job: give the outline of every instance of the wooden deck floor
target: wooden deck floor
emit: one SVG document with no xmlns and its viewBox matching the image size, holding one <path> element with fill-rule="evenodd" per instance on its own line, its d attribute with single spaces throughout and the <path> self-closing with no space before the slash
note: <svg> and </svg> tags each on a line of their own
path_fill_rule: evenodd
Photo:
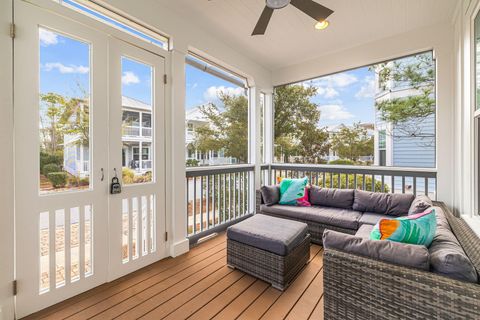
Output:
<svg viewBox="0 0 480 320">
<path fill-rule="evenodd" d="M 311 245 L 311 261 L 297 277 L 293 284 L 283 293 L 273 288 L 266 283 L 237 270 L 232 270 L 226 266 L 226 239 L 224 233 L 199 245 L 183 256 L 165 259 L 113 282 L 101 286 L 28 317 L 28 319 L 190 319 L 249 319 L 323 319 L 323 269 L 322 250 L 320 246 Z"/>
</svg>

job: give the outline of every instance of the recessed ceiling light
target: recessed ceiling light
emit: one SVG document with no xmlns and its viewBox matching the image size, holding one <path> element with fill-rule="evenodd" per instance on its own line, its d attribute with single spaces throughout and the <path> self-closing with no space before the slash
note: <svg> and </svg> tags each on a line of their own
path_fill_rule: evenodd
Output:
<svg viewBox="0 0 480 320">
<path fill-rule="evenodd" d="M 322 20 L 324 21 L 319 21 L 319 22 L 315 24 L 315 28 L 318 30 L 322 30 L 326 29 L 329 25 L 329 22 L 326 20 Z"/>
</svg>

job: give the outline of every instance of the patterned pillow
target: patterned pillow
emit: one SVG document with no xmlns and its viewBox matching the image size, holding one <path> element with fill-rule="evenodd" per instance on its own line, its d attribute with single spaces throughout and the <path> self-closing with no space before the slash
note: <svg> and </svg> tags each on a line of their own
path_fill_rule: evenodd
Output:
<svg viewBox="0 0 480 320">
<path fill-rule="evenodd" d="M 311 206 L 308 197 L 308 192 L 307 187 L 309 178 L 305 177 L 301 179 L 291 179 L 287 178 L 281 179 L 280 184 L 280 199 L 279 204 L 285 205 L 302 206 Z"/>
<path fill-rule="evenodd" d="M 371 240 L 388 240 L 398 242 L 429 246 L 433 240 L 436 232 L 436 224 L 435 209 L 431 208 L 423 212 L 413 215 L 392 219 L 381 219 L 375 226 L 370 235 Z"/>
</svg>

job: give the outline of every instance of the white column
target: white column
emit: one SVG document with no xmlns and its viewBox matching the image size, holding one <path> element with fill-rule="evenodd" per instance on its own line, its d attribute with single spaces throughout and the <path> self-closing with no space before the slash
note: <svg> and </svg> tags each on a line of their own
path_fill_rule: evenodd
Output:
<svg viewBox="0 0 480 320">
<path fill-rule="evenodd" d="M 12 15 L 12 1 L 0 1 L 0 26 L 2 26 L 2 32 L 0 32 L 0 69 L 0 102 L 0 108 L 2 116 L 0 118 L 0 145 L 1 149 L 4 153 L 0 159 L 0 164 L 2 168 L 10 168 L 4 171 L 0 185 L 0 202 L 2 205 L 2 218 L 0 226 L 0 269 L 0 319 L 14 319 L 14 301 L 11 290 L 14 277 L 14 201 L 13 188 L 14 182 L 13 129 L 12 70 L 12 41 L 7 31 Z"/>
<path fill-rule="evenodd" d="M 170 230 L 169 235 L 170 255 L 174 257 L 183 254 L 189 250 L 189 242 L 187 238 L 187 218 L 186 195 L 186 181 L 185 174 L 186 170 L 185 161 L 185 62 L 187 46 L 182 47 L 177 44 L 176 49 L 171 52 L 170 69 L 170 73 L 168 86 L 171 93 L 171 100 L 168 118 L 172 121 L 165 121 L 170 124 L 167 129 L 169 134 L 167 141 L 167 200 L 167 219 L 170 218 Z"/>
</svg>

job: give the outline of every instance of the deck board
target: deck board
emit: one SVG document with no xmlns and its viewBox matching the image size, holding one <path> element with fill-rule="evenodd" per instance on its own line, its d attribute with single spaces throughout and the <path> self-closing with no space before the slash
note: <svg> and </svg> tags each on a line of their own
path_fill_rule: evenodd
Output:
<svg viewBox="0 0 480 320">
<path fill-rule="evenodd" d="M 112 282 L 93 289 L 28 317 L 25 319 L 188 319 L 312 319 L 323 319 L 323 251 L 320 246 L 312 245 L 310 249 L 311 258 L 309 262 L 288 289 L 283 292 L 276 290 L 268 284 L 238 270 L 234 270 L 226 266 L 226 238 L 223 232 L 218 236 L 201 244 L 180 257 L 165 259 Z"/>
</svg>

